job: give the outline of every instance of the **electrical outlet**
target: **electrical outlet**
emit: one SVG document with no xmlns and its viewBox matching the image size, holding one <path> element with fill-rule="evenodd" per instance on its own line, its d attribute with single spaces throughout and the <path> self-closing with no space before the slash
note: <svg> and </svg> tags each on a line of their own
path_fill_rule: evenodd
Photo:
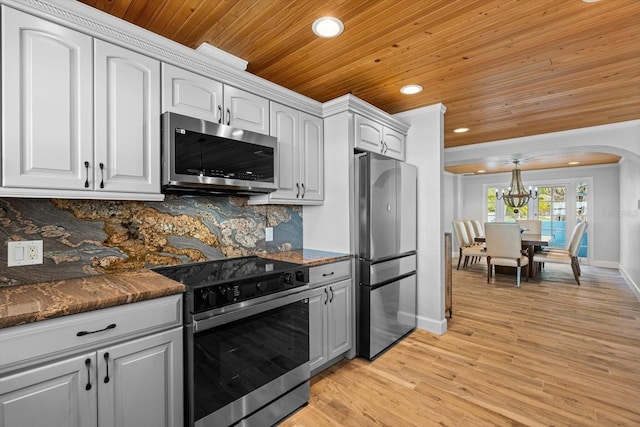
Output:
<svg viewBox="0 0 640 427">
<path fill-rule="evenodd" d="M 268 242 L 273 241 L 273 227 L 266 227 L 265 232 L 265 241 Z"/>
<path fill-rule="evenodd" d="M 36 240 L 34 241 L 12 241 L 8 242 L 8 248 L 7 255 L 8 253 L 7 267 L 39 264 L 43 263 L 43 240 Z"/>
</svg>

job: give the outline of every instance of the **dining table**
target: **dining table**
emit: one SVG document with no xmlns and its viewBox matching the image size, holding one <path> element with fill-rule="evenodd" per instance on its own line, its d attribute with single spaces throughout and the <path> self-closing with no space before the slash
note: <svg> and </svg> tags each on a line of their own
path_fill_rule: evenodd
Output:
<svg viewBox="0 0 640 427">
<path fill-rule="evenodd" d="M 550 246 L 553 240 L 553 236 L 551 235 L 535 234 L 523 233 L 521 237 L 522 239 L 522 249 L 528 249 L 529 265 L 528 274 L 530 278 L 535 278 L 538 270 L 537 265 L 535 265 L 533 259 L 535 251 L 540 249 L 545 246 Z M 475 242 L 481 243 L 485 242 L 485 236 L 480 237 L 475 237 Z"/>
</svg>

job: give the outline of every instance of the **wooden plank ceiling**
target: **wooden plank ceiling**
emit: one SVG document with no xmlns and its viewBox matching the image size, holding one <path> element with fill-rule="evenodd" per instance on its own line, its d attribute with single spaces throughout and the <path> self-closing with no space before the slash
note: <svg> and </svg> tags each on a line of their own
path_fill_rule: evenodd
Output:
<svg viewBox="0 0 640 427">
<path fill-rule="evenodd" d="M 205 42 L 248 61 L 249 72 L 321 102 L 350 93 L 392 114 L 440 102 L 448 108 L 445 117 L 445 148 L 640 119 L 640 0 L 602 0 L 594 3 L 574 0 L 245 0 L 80 0 L 89 5 L 192 48 Z M 311 24 L 316 18 L 328 15 L 338 17 L 344 22 L 344 34 L 334 39 L 317 38 L 311 31 Z M 417 95 L 403 95 L 398 91 L 405 84 L 421 84 L 425 89 Z M 452 133 L 458 127 L 469 127 L 470 131 L 462 134 Z"/>
</svg>

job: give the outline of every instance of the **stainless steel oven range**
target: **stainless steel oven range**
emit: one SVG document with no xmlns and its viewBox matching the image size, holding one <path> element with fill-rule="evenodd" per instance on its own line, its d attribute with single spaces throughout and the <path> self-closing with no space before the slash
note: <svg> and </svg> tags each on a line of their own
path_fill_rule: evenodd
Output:
<svg viewBox="0 0 640 427">
<path fill-rule="evenodd" d="M 296 264 L 253 257 L 244 257 L 224 260 L 157 268 L 156 272 L 185 284 L 185 425 L 198 427 L 221 426 L 268 426 L 276 423 L 307 403 L 309 396 L 309 310 L 308 299 L 311 295 L 308 282 L 309 268 Z"/>
</svg>

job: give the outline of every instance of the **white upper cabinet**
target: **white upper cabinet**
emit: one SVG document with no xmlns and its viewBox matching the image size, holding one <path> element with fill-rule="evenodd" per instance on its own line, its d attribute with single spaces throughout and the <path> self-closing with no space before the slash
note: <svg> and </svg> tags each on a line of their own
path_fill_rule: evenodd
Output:
<svg viewBox="0 0 640 427">
<path fill-rule="evenodd" d="M 301 128 L 300 141 L 300 150 L 299 159 L 301 166 L 300 174 L 303 187 L 302 199 L 310 201 L 324 201 L 324 152 L 323 121 L 324 120 L 300 111 L 300 124 Z"/>
<path fill-rule="evenodd" d="M 159 96 L 160 78 L 160 66 L 159 61 L 117 46 L 96 39 L 95 44 L 95 133 L 96 137 L 95 178 L 95 189 L 99 191 L 137 192 L 160 192 L 160 100 Z"/>
<path fill-rule="evenodd" d="M 267 195 L 256 196 L 249 199 L 249 204 L 271 203 L 276 204 L 321 204 L 324 199 L 324 154 L 323 123 L 322 119 L 316 117 L 287 106 L 271 102 L 270 116 L 271 124 L 271 135 L 276 137 L 278 141 L 278 190 Z"/>
<path fill-rule="evenodd" d="M 162 113 L 168 111 L 212 122 L 221 123 L 223 115 L 223 84 L 207 77 L 164 63 L 162 63 Z"/>
<path fill-rule="evenodd" d="M 162 63 L 162 112 L 169 111 L 188 116 L 268 135 L 270 131 L 269 126 L 269 100 L 267 99 L 189 71 L 168 64 Z"/>
<path fill-rule="evenodd" d="M 368 118 L 355 114 L 355 148 L 367 151 L 374 152 L 393 158 L 404 161 L 405 154 L 404 150 L 405 144 L 405 135 Z"/>
<path fill-rule="evenodd" d="M 27 188 L 48 188 L 89 189 L 88 168 L 84 166 L 84 161 L 93 163 L 93 55 L 92 38 L 88 36 L 33 16 L 2 6 L 2 140 L 3 146 L 2 169 L 2 182 L 4 186 Z"/>
<path fill-rule="evenodd" d="M 269 100 L 237 88 L 228 85 L 224 85 L 224 114 L 223 123 L 235 127 L 263 134 L 269 135 L 270 131 L 269 124 Z"/>
<path fill-rule="evenodd" d="M 160 101 L 159 97 L 160 71 L 159 61 L 85 35 L 48 21 L 2 6 L 2 100 L 3 124 L 2 133 L 2 181 L 1 196 L 21 196 L 160 200 Z"/>
</svg>

